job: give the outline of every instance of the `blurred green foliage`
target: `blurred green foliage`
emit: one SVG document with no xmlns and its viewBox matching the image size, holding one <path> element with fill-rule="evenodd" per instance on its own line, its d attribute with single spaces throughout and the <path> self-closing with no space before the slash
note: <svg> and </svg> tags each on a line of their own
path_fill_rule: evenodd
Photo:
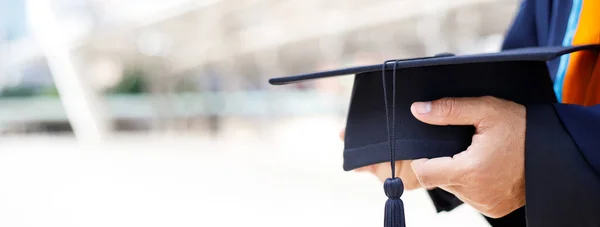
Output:
<svg viewBox="0 0 600 227">
<path fill-rule="evenodd" d="M 109 95 L 114 94 L 141 94 L 148 93 L 149 77 L 143 69 L 139 68 L 128 68 L 123 73 L 122 80 L 114 86 L 105 90 L 104 93 Z M 50 97 L 59 97 L 59 93 L 56 87 L 52 85 L 46 87 L 19 85 L 18 86 L 6 87 L 0 90 L 0 98 L 31 97 L 37 96 Z M 197 78 L 191 77 L 180 77 L 174 87 L 176 93 L 195 92 L 201 90 L 198 86 Z"/>
<path fill-rule="evenodd" d="M 55 86 L 44 87 L 26 86 L 14 86 L 10 87 L 6 87 L 0 91 L 0 98 L 12 98 L 31 97 L 35 96 L 54 97 L 58 97 L 59 95 L 57 90 Z"/>
<path fill-rule="evenodd" d="M 40 93 L 42 96 L 51 97 L 59 97 L 59 94 L 57 88 L 54 86 L 50 87 L 42 90 L 42 92 Z"/>
<path fill-rule="evenodd" d="M 146 93 L 147 87 L 147 78 L 144 71 L 138 68 L 130 68 L 125 70 L 123 74 L 122 80 L 115 86 L 106 90 L 106 94 L 139 94 Z"/>
<path fill-rule="evenodd" d="M 28 97 L 36 95 L 36 89 L 32 87 L 14 86 L 12 87 L 7 87 L 3 89 L 0 93 L 0 97 L 4 97 L 8 98 L 13 97 Z"/>
</svg>

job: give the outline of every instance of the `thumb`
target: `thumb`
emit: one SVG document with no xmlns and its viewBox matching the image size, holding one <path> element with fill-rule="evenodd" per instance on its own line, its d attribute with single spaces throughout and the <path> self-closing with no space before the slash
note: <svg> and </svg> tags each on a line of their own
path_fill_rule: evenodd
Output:
<svg viewBox="0 0 600 227">
<path fill-rule="evenodd" d="M 459 184 L 458 180 L 462 174 L 459 161 L 451 157 L 441 157 L 439 158 L 427 159 L 423 159 L 413 160 L 411 163 L 412 168 L 418 180 L 424 188 L 428 188 L 455 185 Z"/>
<path fill-rule="evenodd" d="M 412 114 L 419 120 L 425 123 L 436 125 L 473 125 L 477 127 L 483 117 L 487 115 L 492 107 L 487 97 L 475 97 L 471 98 L 444 98 L 430 102 L 416 102 L 412 104 L 411 109 Z"/>
</svg>

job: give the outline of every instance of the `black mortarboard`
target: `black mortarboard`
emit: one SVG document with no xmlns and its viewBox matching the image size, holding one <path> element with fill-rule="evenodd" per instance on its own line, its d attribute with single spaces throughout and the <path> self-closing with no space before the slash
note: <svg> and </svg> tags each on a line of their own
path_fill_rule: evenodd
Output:
<svg viewBox="0 0 600 227">
<path fill-rule="evenodd" d="M 451 156 L 465 150 L 470 144 L 475 128 L 471 126 L 435 126 L 422 123 L 412 116 L 409 106 L 415 101 L 430 101 L 445 97 L 464 97 L 493 96 L 526 105 L 556 103 L 556 98 L 547 65 L 547 61 L 572 52 L 586 50 L 597 50 L 599 45 L 568 47 L 542 47 L 517 49 L 495 53 L 473 55 L 455 56 L 451 54 L 443 54 L 432 57 L 387 61 L 383 64 L 365 66 L 272 79 L 268 82 L 275 85 L 280 85 L 336 76 L 355 74 L 354 83 L 346 127 L 343 170 L 350 170 L 360 167 L 392 160 L 407 160 Z M 386 226 L 404 226 L 402 218 L 389 213 L 387 208 L 402 206 L 399 198 L 402 193 L 400 189 L 390 189 L 394 176 L 385 183 L 386 193 L 392 199 L 397 198 L 400 204 L 386 204 Z"/>
</svg>

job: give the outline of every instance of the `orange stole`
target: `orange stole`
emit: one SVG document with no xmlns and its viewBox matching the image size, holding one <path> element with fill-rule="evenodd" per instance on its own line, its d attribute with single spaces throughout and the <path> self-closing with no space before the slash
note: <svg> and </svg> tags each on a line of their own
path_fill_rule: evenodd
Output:
<svg viewBox="0 0 600 227">
<path fill-rule="evenodd" d="M 588 106 L 596 104 L 600 104 L 600 58 L 598 52 L 586 51 L 570 54 L 569 63 L 564 80 L 563 86 L 562 99 L 562 103 L 576 104 Z M 584 0 L 580 14 L 576 32 L 571 45 L 600 44 L 600 9 L 600 1 L 592 0 Z"/>
</svg>

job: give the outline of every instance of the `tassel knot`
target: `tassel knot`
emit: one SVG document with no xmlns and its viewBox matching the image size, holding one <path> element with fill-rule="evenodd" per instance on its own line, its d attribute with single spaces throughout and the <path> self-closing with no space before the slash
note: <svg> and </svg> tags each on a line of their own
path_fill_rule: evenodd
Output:
<svg viewBox="0 0 600 227">
<path fill-rule="evenodd" d="M 384 185 L 384 190 L 387 197 L 391 199 L 400 199 L 401 195 L 403 194 L 404 188 L 402 180 L 399 178 L 389 178 L 385 180 Z"/>
</svg>

